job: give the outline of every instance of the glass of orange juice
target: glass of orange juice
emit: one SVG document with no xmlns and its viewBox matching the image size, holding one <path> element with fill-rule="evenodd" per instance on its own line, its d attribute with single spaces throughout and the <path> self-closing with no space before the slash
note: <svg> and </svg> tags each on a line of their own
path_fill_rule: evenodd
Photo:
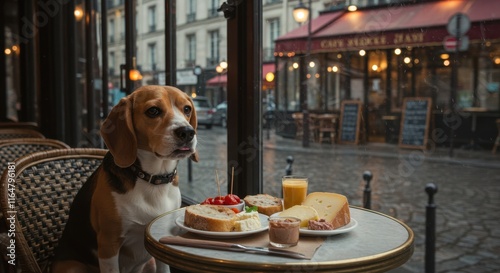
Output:
<svg viewBox="0 0 500 273">
<path fill-rule="evenodd" d="M 282 184 L 284 205 L 284 209 L 287 209 L 295 205 L 299 205 L 303 202 L 307 195 L 308 183 L 308 178 L 304 176 L 299 176 L 293 175 L 295 176 L 282 176 Z"/>
</svg>

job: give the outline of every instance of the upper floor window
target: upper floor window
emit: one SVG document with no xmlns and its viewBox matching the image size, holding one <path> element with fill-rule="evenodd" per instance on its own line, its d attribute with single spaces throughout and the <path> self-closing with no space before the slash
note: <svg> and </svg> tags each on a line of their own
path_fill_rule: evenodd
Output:
<svg viewBox="0 0 500 273">
<path fill-rule="evenodd" d="M 115 67 L 115 53 L 113 52 L 109 52 L 109 59 L 108 63 L 109 69 L 109 75 L 112 76 L 114 75 Z"/>
<path fill-rule="evenodd" d="M 151 43 L 149 44 L 148 45 L 149 62 L 151 65 L 151 70 L 154 71 L 156 70 L 157 63 L 156 65 L 157 60 L 156 45 L 155 43 Z"/>
<path fill-rule="evenodd" d="M 153 32 L 156 31 L 156 6 L 153 5 L 148 8 L 148 28 L 149 32 Z"/>
<path fill-rule="evenodd" d="M 109 32 L 109 42 L 112 43 L 114 42 L 115 38 L 115 23 L 114 19 L 110 19 L 109 22 L 108 30 Z"/>
<path fill-rule="evenodd" d="M 220 31 L 216 30 L 214 31 L 210 31 L 209 34 L 209 50 L 210 50 L 209 54 L 209 58 L 207 58 L 207 65 L 208 67 L 212 67 L 216 66 L 219 61 L 219 47 L 220 41 L 219 32 Z"/>
<path fill-rule="evenodd" d="M 188 7 L 187 8 L 187 22 L 192 22 L 196 20 L 196 0 L 188 0 L 187 3 Z"/>
<path fill-rule="evenodd" d="M 208 11 L 208 17 L 216 17 L 218 16 L 218 12 L 217 10 L 219 7 L 219 0 L 211 0 L 210 7 Z"/>
<path fill-rule="evenodd" d="M 121 16 L 121 20 L 120 25 L 121 23 L 120 30 L 120 38 L 123 39 L 125 38 L 125 16 L 123 16 L 125 15 Z"/>
<path fill-rule="evenodd" d="M 191 34 L 186 36 L 188 49 L 186 59 L 186 67 L 191 67 L 195 66 L 196 60 L 196 36 L 193 34 Z"/>
<path fill-rule="evenodd" d="M 264 61 L 268 61 L 273 60 L 274 49 L 275 43 L 274 41 L 277 39 L 280 34 L 280 22 L 279 18 L 273 18 L 268 20 L 268 34 L 269 39 L 264 49 Z"/>
</svg>

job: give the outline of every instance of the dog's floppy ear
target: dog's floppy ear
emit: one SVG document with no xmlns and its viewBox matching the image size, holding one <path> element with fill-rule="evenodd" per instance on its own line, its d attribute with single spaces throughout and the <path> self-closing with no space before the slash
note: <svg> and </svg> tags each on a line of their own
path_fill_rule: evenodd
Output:
<svg viewBox="0 0 500 273">
<path fill-rule="evenodd" d="M 191 126 L 192 126 L 195 131 L 197 131 L 197 119 L 196 112 L 195 110 L 193 100 L 192 102 L 191 98 L 189 99 L 192 105 L 193 106 L 192 111 L 189 122 Z M 192 160 L 195 162 L 198 162 L 199 158 L 197 150 L 196 152 L 191 155 L 190 158 Z"/>
<path fill-rule="evenodd" d="M 137 154 L 137 142 L 132 119 L 132 102 L 130 96 L 120 100 L 119 104 L 113 108 L 103 123 L 100 131 L 105 143 L 113 156 L 115 164 L 120 167 L 125 168 L 130 166 L 135 162 Z"/>
</svg>

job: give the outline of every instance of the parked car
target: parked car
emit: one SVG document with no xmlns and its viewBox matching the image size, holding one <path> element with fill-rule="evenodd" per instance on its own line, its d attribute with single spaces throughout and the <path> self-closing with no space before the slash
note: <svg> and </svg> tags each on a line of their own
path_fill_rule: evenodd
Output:
<svg viewBox="0 0 500 273">
<path fill-rule="evenodd" d="M 205 97 L 198 96 L 192 99 L 195 107 L 197 117 L 198 125 L 199 126 L 203 125 L 207 128 L 205 129 L 211 129 L 213 124 L 213 118 L 214 110 L 209 100 Z"/>
<path fill-rule="evenodd" d="M 225 101 L 216 106 L 215 112 L 213 116 L 214 124 L 215 125 L 219 125 L 226 129 L 227 126 L 227 118 L 226 120 L 227 114 L 227 102 Z"/>
</svg>

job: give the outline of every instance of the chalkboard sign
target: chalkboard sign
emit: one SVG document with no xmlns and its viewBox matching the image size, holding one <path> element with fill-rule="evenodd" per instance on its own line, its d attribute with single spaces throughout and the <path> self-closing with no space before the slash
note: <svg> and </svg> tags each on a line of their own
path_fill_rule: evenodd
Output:
<svg viewBox="0 0 500 273">
<path fill-rule="evenodd" d="M 341 107 L 341 112 L 339 130 L 340 131 L 339 135 L 340 143 L 359 144 L 359 135 L 361 123 L 362 103 L 359 101 L 343 101 Z"/>
<path fill-rule="evenodd" d="M 401 147 L 426 149 L 427 144 L 430 120 L 431 102 L 431 98 L 405 98 L 403 105 L 403 111 L 400 129 L 399 146 Z"/>
</svg>

